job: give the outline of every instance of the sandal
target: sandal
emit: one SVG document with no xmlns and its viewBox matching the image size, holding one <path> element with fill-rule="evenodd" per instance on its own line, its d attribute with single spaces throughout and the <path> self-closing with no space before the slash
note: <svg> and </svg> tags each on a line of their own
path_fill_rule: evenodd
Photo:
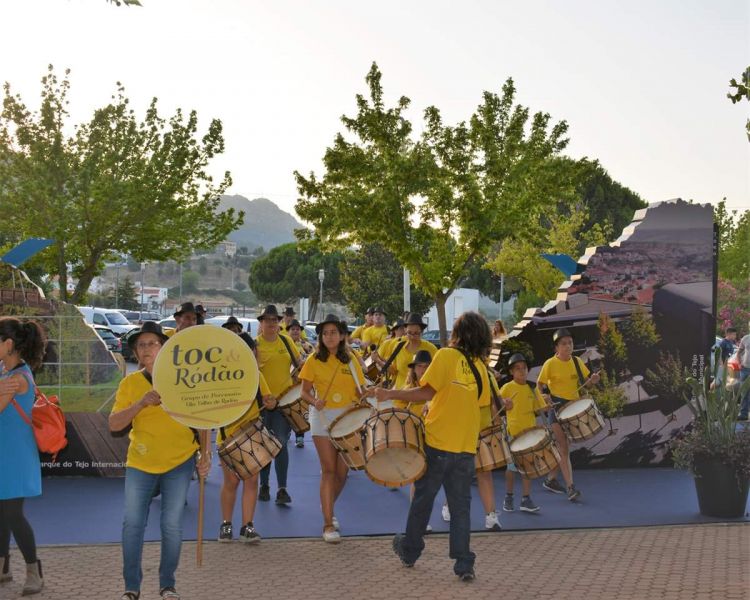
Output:
<svg viewBox="0 0 750 600">
<path fill-rule="evenodd" d="M 174 587 L 168 586 L 160 590 L 160 597 L 163 599 L 173 599 L 180 600 L 180 595 L 176 591 Z"/>
<path fill-rule="evenodd" d="M 121 597 L 121 600 L 139 600 L 140 596 L 140 592 L 129 591 L 125 591 Z"/>
</svg>

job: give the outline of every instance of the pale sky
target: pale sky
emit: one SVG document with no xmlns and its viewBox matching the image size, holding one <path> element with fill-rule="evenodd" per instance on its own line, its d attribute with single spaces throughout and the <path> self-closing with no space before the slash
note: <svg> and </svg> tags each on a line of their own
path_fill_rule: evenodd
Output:
<svg viewBox="0 0 750 600">
<path fill-rule="evenodd" d="M 212 117 L 223 120 L 227 150 L 210 168 L 217 178 L 228 168 L 235 181 L 228 193 L 267 197 L 291 213 L 297 196 L 292 170 L 321 172 L 321 158 L 341 126 L 339 115 L 353 114 L 355 93 L 366 93 L 364 78 L 373 60 L 381 66 L 386 98 L 411 97 L 411 117 L 418 130 L 424 107 L 435 104 L 449 123 L 469 118 L 485 90 L 500 92 L 506 77 L 514 77 L 520 103 L 569 122 L 569 156 L 598 158 L 611 176 L 652 202 L 678 197 L 716 204 L 725 195 L 730 207 L 750 210 L 750 147 L 744 129 L 750 102 L 734 105 L 726 98 L 729 78 L 738 78 L 750 61 L 750 2 L 746 0 L 569 0 L 520 2 L 516 0 L 370 0 L 142 0 L 144 7 L 118 8 L 101 0 L 4 0 L 0 9 L 0 81 L 9 81 L 30 107 L 37 108 L 40 82 L 48 63 L 72 70 L 71 112 L 74 121 L 87 121 L 96 107 L 107 103 L 119 79 L 141 117 L 151 97 L 159 97 L 162 115 L 171 115 L 174 108 L 197 109 L 203 131 Z"/>
</svg>

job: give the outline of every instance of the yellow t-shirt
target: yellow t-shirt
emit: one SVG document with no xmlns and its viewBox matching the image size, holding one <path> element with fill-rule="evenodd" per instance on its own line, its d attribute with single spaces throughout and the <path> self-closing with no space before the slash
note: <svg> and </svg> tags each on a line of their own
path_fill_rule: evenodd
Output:
<svg viewBox="0 0 750 600">
<path fill-rule="evenodd" d="M 420 381 L 421 386 L 429 385 L 436 392 L 430 403 L 430 407 L 425 419 L 426 443 L 435 449 L 457 453 L 462 452 L 475 454 L 480 427 L 480 404 L 477 397 L 478 390 L 476 380 L 463 354 L 457 350 L 450 348 L 443 348 L 436 352 L 430 365 Z M 486 370 L 480 359 L 475 359 L 474 363 L 482 381 L 483 394 L 489 394 L 489 383 Z"/>
<path fill-rule="evenodd" d="M 161 406 L 145 406 L 135 417 L 132 422 L 132 428 L 129 434 L 130 443 L 128 449 L 126 465 L 151 474 L 165 473 L 187 461 L 198 449 L 193 432 L 169 416 Z M 123 378 L 118 387 L 112 412 L 115 413 L 128 408 L 140 401 L 143 396 L 153 388 L 140 370 Z"/>
<path fill-rule="evenodd" d="M 329 356 L 325 362 L 318 359 L 315 355 L 311 355 L 306 361 L 300 373 L 299 378 L 312 383 L 319 398 L 325 396 L 325 408 L 345 408 L 358 401 L 359 395 L 355 381 L 348 364 L 353 364 L 360 386 L 364 385 L 364 375 L 358 361 L 354 358 L 347 364 L 342 363 L 334 356 Z"/>
<path fill-rule="evenodd" d="M 563 361 L 554 356 L 545 362 L 538 376 L 537 383 L 548 385 L 551 395 L 569 401 L 576 400 L 580 398 L 578 390 L 580 384 L 576 369 L 573 360 Z M 589 377 L 590 371 L 580 359 L 577 358 L 584 380 Z"/>
<path fill-rule="evenodd" d="M 394 386 L 397 390 L 406 387 L 406 382 L 409 370 L 408 366 L 412 361 L 416 352 L 413 353 L 407 350 L 406 344 L 399 352 L 392 364 L 397 370 Z M 438 350 L 433 344 L 425 340 L 421 340 L 418 350 L 425 350 L 429 352 L 432 358 Z M 401 408 L 405 408 L 407 403 L 400 401 L 394 401 L 394 406 Z M 383 358 L 390 358 L 391 352 L 395 350 L 395 344 L 389 347 L 388 355 Z M 403 338 L 398 338 L 395 342 L 400 342 Z"/>
<path fill-rule="evenodd" d="M 369 327 L 366 331 L 364 331 L 361 338 L 366 348 L 373 344 L 379 347 L 385 341 L 388 336 L 389 332 L 387 327 L 384 325 L 379 327 L 373 326 Z"/>
<path fill-rule="evenodd" d="M 292 352 L 299 362 L 300 354 L 293 340 L 283 334 L 279 334 L 274 342 L 269 342 L 260 335 L 256 338 L 258 363 L 261 372 L 264 376 L 273 395 L 278 396 L 292 385 L 290 370 L 292 363 L 289 353 L 281 338 L 284 335 Z"/>
<path fill-rule="evenodd" d="M 360 339 L 361 341 L 364 331 L 370 327 L 371 326 L 365 325 L 364 324 L 355 328 L 351 335 L 352 339 Z"/>
<path fill-rule="evenodd" d="M 255 421 L 260 418 L 260 406 L 255 398 L 245 414 L 230 424 L 223 428 L 226 436 L 222 435 L 221 429 L 217 432 L 216 441 L 217 445 L 223 442 L 225 438 L 230 436 L 243 426 L 248 423 Z M 259 373 L 259 386 L 261 396 L 266 396 L 272 394 L 262 373 Z"/>
<path fill-rule="evenodd" d="M 500 391 L 503 398 L 512 398 L 513 407 L 509 410 L 506 410 L 507 428 L 510 435 L 514 437 L 523 431 L 535 426 L 537 415 L 535 411 L 544 408 L 546 404 L 537 387 L 532 391 L 531 387 L 527 384 L 519 384 L 514 381 L 511 381 L 502 386 Z"/>
</svg>

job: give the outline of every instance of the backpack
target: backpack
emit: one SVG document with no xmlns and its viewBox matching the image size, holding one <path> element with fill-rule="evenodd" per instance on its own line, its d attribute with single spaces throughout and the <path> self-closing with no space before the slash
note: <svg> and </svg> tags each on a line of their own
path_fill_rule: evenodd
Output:
<svg viewBox="0 0 750 600">
<path fill-rule="evenodd" d="M 52 454 L 52 462 L 56 461 L 58 453 L 66 447 L 68 443 L 66 436 L 66 421 L 58 400 L 57 396 L 46 397 L 39 389 L 35 387 L 35 401 L 33 406 L 31 420 L 13 398 L 11 401 L 21 417 L 33 430 L 39 452 Z"/>
</svg>

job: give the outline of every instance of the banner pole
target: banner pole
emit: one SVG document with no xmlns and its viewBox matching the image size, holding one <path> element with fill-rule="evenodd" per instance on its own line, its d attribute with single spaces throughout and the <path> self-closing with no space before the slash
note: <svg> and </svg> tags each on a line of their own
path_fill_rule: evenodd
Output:
<svg viewBox="0 0 750 600">
<path fill-rule="evenodd" d="M 203 553 L 202 552 L 204 510 L 205 476 L 199 475 L 199 505 L 198 512 L 197 535 L 196 558 L 198 568 L 202 566 Z M 209 430 L 199 430 L 200 452 L 201 460 L 205 460 L 208 455 L 209 449 Z"/>
</svg>

